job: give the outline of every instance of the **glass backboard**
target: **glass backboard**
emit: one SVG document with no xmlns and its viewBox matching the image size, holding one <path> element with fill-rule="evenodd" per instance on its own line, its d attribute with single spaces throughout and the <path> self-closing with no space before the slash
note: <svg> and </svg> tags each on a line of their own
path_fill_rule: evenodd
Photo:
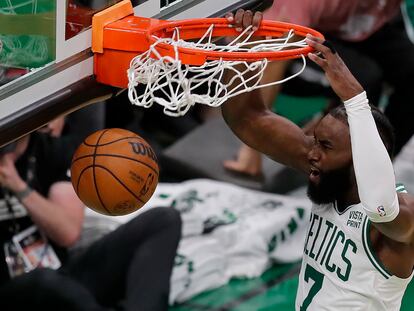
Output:
<svg viewBox="0 0 414 311">
<path fill-rule="evenodd" d="M 70 112 L 90 103 L 114 95 L 118 90 L 98 84 L 93 78 L 93 55 L 90 48 L 92 34 L 91 27 L 92 15 L 118 2 L 121 0 L 0 0 L 0 146 L 25 134 L 43 125 L 58 115 Z M 272 0 L 138 0 L 133 1 L 134 15 L 164 19 L 178 19 L 223 16 L 226 12 L 235 10 L 240 7 L 251 8 L 262 5 L 269 6 Z"/>
</svg>

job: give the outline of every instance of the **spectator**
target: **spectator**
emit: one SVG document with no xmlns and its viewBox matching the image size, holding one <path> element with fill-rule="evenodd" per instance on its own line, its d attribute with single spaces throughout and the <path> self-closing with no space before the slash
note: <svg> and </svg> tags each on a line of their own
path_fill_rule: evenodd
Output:
<svg viewBox="0 0 414 311">
<path fill-rule="evenodd" d="M 64 153 L 60 158 L 55 151 L 65 152 L 59 145 L 59 133 L 63 126 L 63 119 L 55 121 L 46 133 L 37 132 L 26 136 L 17 141 L 13 148 L 8 147 L 0 157 L 0 180 L 2 192 L 0 204 L 0 240 L 4 246 L 0 250 L 1 256 L 7 259 L 0 264 L 0 299 L 3 310 L 25 310 L 29 307 L 38 310 L 107 310 L 123 304 L 124 310 L 166 310 L 168 305 L 169 281 L 176 249 L 180 235 L 180 217 L 173 209 L 155 208 L 138 216 L 94 243 L 84 250 L 73 255 L 69 254 L 67 248 L 75 243 L 80 237 L 84 217 L 83 205 L 77 197 L 69 180 L 67 162 Z"/>
</svg>

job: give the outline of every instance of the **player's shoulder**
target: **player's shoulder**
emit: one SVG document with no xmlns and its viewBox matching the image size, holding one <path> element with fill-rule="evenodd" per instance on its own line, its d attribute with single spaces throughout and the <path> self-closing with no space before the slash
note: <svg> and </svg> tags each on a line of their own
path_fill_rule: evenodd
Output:
<svg viewBox="0 0 414 311">
<path fill-rule="evenodd" d="M 409 193 L 403 184 L 397 184 L 396 187 L 398 198 L 400 205 L 404 205 L 414 210 L 414 195 L 410 193 Z"/>
<path fill-rule="evenodd" d="M 408 192 L 404 184 L 401 183 L 397 183 L 396 185 L 396 189 L 397 193 L 408 193 Z"/>
<path fill-rule="evenodd" d="M 412 194 L 406 193 L 398 193 L 398 198 L 400 203 L 400 207 L 402 205 L 404 205 L 413 209 L 414 209 L 414 197 Z"/>
</svg>

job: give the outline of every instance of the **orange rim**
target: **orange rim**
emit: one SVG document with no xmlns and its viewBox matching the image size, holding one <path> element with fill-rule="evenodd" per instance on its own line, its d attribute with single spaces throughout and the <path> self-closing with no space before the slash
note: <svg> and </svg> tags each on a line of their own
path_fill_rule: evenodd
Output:
<svg viewBox="0 0 414 311">
<path fill-rule="evenodd" d="M 203 18 L 197 19 L 175 21 L 158 24 L 149 28 L 147 34 L 147 38 L 150 44 L 156 43 L 156 37 L 171 37 L 175 28 L 180 28 L 180 38 L 184 40 L 200 38 L 213 23 L 215 26 L 212 35 L 213 37 L 228 36 L 236 36 L 240 34 L 233 27 L 229 27 L 230 24 L 226 18 Z M 210 60 L 243 61 L 252 62 L 262 60 L 266 58 L 271 61 L 278 60 L 294 59 L 315 51 L 309 46 L 305 47 L 295 48 L 281 51 L 251 52 L 206 51 L 206 50 L 183 47 L 178 47 L 179 54 L 189 55 L 191 60 L 191 55 L 197 60 L 196 63 L 201 64 L 200 58 L 205 61 Z M 255 36 L 264 36 L 281 37 L 287 32 L 293 29 L 296 35 L 304 37 L 308 34 L 324 39 L 324 36 L 319 32 L 310 28 L 294 24 L 282 22 L 263 20 L 259 28 L 255 33 Z M 175 51 L 172 45 L 165 43 L 158 43 L 155 48 L 162 54 L 174 55 Z"/>
</svg>

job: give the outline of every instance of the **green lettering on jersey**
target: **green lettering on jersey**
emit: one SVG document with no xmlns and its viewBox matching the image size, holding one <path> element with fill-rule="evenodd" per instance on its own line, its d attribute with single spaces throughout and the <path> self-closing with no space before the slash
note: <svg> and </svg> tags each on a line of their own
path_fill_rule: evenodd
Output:
<svg viewBox="0 0 414 311">
<path fill-rule="evenodd" d="M 310 252 L 309 256 L 313 259 L 315 256 L 315 254 L 313 252 L 315 245 L 316 242 L 318 238 L 320 231 L 321 225 L 323 221 L 323 218 L 319 216 L 317 217 L 320 219 L 319 222 L 315 237 L 314 238 Z M 317 216 L 316 214 L 315 216 Z"/>
<path fill-rule="evenodd" d="M 313 231 L 312 231 L 316 218 L 319 218 L 319 216 L 315 214 L 311 214 L 312 220 L 311 219 L 311 224 L 308 231 L 308 235 L 305 243 L 305 247 L 304 251 L 307 256 L 309 252 L 307 248 L 309 240 L 310 237 L 313 236 Z"/>
<path fill-rule="evenodd" d="M 325 260 L 325 258 L 327 254 L 329 249 L 330 249 L 330 245 L 331 245 L 335 235 L 338 228 L 336 225 L 334 228 L 334 230 L 329 241 L 322 258 L 320 264 L 323 265 Z M 328 223 L 332 225 L 334 225 L 328 221 L 326 221 L 327 225 Z"/>
<path fill-rule="evenodd" d="M 325 264 L 326 269 L 330 272 L 334 272 L 336 268 L 336 264 L 334 264 L 330 265 L 330 263 L 331 257 L 333 252 L 336 247 L 337 241 L 338 243 L 339 238 L 341 238 L 341 243 L 343 244 L 345 239 L 345 235 L 343 231 L 341 230 L 340 229 L 337 233 L 333 243 L 331 247 L 330 248 L 328 256 L 326 261 Z"/>
<path fill-rule="evenodd" d="M 304 281 L 308 283 L 310 281 L 308 280 L 313 280 L 313 284 L 309 291 L 308 295 L 306 297 L 303 301 L 301 308 L 300 306 L 300 311 L 307 311 L 308 307 L 312 301 L 313 299 L 320 290 L 322 288 L 324 277 L 324 275 L 312 267 L 311 265 L 307 264 L 306 267 L 304 275 Z"/>
<path fill-rule="evenodd" d="M 357 247 L 356 245 L 352 240 L 348 239 L 347 239 L 344 246 L 341 256 L 343 260 L 347 265 L 347 267 L 344 275 L 341 274 L 341 270 L 338 266 L 337 273 L 338 277 L 343 281 L 345 282 L 349 280 L 350 273 L 352 268 L 352 264 L 350 260 L 346 257 L 346 254 L 350 245 L 352 247 L 352 251 L 355 255 L 357 251 Z"/>
<path fill-rule="evenodd" d="M 325 224 L 327 225 L 327 229 L 324 236 L 321 244 L 315 259 L 315 261 L 318 261 L 319 256 L 324 246 L 327 236 L 329 232 L 333 226 L 333 223 L 326 221 Z M 322 223 L 323 219 L 321 216 L 321 221 Z"/>
</svg>

